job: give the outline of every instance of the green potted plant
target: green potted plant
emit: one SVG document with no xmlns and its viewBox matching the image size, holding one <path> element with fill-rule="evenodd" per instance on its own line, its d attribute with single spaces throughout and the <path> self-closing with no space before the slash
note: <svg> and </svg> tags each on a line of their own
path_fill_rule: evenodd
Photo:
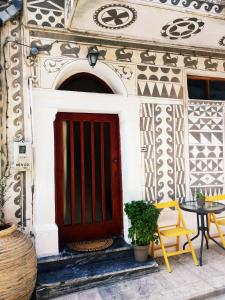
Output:
<svg viewBox="0 0 225 300">
<path fill-rule="evenodd" d="M 197 204 L 201 207 L 203 207 L 205 204 L 205 196 L 202 192 L 198 191 L 196 193 L 196 198 Z"/>
<path fill-rule="evenodd" d="M 150 242 L 158 242 L 157 227 L 157 222 L 159 215 L 159 211 L 154 205 L 149 202 L 142 200 L 138 200 L 134 201 L 125 204 L 125 211 L 131 223 L 131 225 L 128 230 L 128 237 L 131 238 L 133 247 L 134 249 L 134 253 L 136 261 L 141 262 L 147 260 L 148 256 L 148 251 Z"/>
</svg>

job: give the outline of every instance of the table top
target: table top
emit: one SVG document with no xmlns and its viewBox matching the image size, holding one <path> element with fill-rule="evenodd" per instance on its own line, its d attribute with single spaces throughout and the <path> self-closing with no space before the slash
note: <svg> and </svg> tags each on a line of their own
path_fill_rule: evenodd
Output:
<svg viewBox="0 0 225 300">
<path fill-rule="evenodd" d="M 203 206 L 199 206 L 196 201 L 187 201 L 179 204 L 181 209 L 186 211 L 193 212 L 200 214 L 217 213 L 219 213 L 225 210 L 225 206 L 223 203 L 212 201 L 206 201 L 204 205 Z"/>
</svg>

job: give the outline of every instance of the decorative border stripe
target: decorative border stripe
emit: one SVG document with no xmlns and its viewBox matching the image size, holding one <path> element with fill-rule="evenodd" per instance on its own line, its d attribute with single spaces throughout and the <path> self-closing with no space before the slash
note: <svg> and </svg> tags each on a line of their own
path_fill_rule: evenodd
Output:
<svg viewBox="0 0 225 300">
<path fill-rule="evenodd" d="M 12 3 L 4 10 L 0 12 L 0 27 L 2 27 L 7 21 L 11 19 L 15 16 L 22 10 L 23 2 L 22 0 L 12 0 Z"/>
</svg>

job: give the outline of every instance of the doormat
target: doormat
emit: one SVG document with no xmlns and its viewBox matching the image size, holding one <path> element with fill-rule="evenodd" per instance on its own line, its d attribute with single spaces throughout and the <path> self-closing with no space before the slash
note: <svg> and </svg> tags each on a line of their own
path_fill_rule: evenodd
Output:
<svg viewBox="0 0 225 300">
<path fill-rule="evenodd" d="M 83 252 L 87 252 L 103 250 L 109 248 L 113 243 L 113 239 L 109 238 L 110 239 L 105 239 L 86 241 L 81 241 L 70 243 L 67 244 L 68 247 L 73 250 Z"/>
</svg>

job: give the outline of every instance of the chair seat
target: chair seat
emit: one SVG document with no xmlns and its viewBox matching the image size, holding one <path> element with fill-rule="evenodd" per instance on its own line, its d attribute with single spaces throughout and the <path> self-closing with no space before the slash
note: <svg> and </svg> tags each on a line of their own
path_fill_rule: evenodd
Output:
<svg viewBox="0 0 225 300">
<path fill-rule="evenodd" d="M 219 218 L 215 220 L 217 221 L 216 222 L 217 224 L 225 226 L 225 218 L 220 218 L 222 219 Z M 213 223 L 215 223 L 215 221 L 213 220 L 210 221 Z"/>
<path fill-rule="evenodd" d="M 174 228 L 162 230 L 160 230 L 161 235 L 165 236 L 166 237 L 173 237 L 180 236 L 184 235 L 191 234 L 195 233 L 195 231 L 183 228 L 184 227 L 176 227 Z"/>
</svg>

